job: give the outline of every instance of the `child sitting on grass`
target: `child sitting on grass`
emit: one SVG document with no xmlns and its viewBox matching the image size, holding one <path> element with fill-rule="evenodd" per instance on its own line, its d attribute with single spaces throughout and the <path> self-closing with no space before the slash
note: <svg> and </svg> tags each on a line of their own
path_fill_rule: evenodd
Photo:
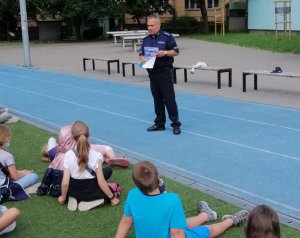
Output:
<svg viewBox="0 0 300 238">
<path fill-rule="evenodd" d="M 39 179 L 38 175 L 31 170 L 18 170 L 16 167 L 16 163 L 12 154 L 8 150 L 10 145 L 12 134 L 10 128 L 4 124 L 0 124 L 0 174 L 1 194 L 1 199 L 0 197 L 1 202 L 4 200 L 20 200 L 28 198 L 28 194 L 24 193 L 23 189 L 28 188 L 34 185 L 36 185 Z M 5 189 L 7 187 L 10 189 Z"/>
<path fill-rule="evenodd" d="M 228 229 L 234 225 L 238 225 L 246 221 L 249 212 L 244 209 L 233 215 L 225 215 L 221 222 L 215 224 L 200 226 L 207 221 L 213 221 L 217 219 L 217 213 L 210 208 L 206 202 L 202 201 L 198 203 L 198 209 L 199 213 L 197 216 L 186 218 L 184 214 L 183 206 L 179 196 L 173 193 L 160 193 L 159 188 L 159 177 L 157 169 L 153 164 L 147 161 L 143 161 L 136 164 L 132 171 L 132 177 L 134 182 L 137 187 L 129 191 L 124 208 L 124 214 L 119 224 L 115 238 L 124 238 L 134 223 L 135 233 L 137 238 L 171 238 L 201 238 L 218 237 Z"/>
<path fill-rule="evenodd" d="M 73 148 L 76 144 L 71 134 L 71 129 L 72 125 L 67 125 L 60 129 L 59 133 L 58 144 L 55 138 L 50 137 L 47 144 L 43 146 L 41 154 L 42 154 L 42 160 L 46 162 L 51 162 L 55 160 L 51 165 L 53 168 L 62 168 L 62 159 L 67 151 Z M 112 147 L 107 145 L 95 144 L 91 144 L 91 147 L 102 154 L 106 163 L 110 166 L 114 166 L 127 167 L 129 166 L 129 162 L 125 156 L 117 157 Z"/>
<path fill-rule="evenodd" d="M 117 205 L 120 201 L 111 190 L 106 181 L 111 176 L 112 172 L 111 168 L 107 167 L 102 169 L 103 158 L 102 154 L 92 149 L 88 140 L 89 136 L 89 128 L 83 121 L 77 121 L 72 125 L 71 132 L 72 136 L 75 142 L 75 147 L 67 152 L 63 160 L 64 164 L 63 177 L 61 187 L 61 194 L 58 198 L 59 204 L 64 204 L 68 199 L 68 209 L 74 211 L 78 210 L 81 211 L 87 211 L 102 204 L 105 200 L 112 205 Z"/>
<path fill-rule="evenodd" d="M 2 205 L 0 205 L 0 235 L 7 233 L 8 233 L 14 230 L 16 226 L 16 221 L 17 219 L 20 215 L 20 211 L 16 208 L 11 208 L 7 209 L 7 207 Z"/>
</svg>

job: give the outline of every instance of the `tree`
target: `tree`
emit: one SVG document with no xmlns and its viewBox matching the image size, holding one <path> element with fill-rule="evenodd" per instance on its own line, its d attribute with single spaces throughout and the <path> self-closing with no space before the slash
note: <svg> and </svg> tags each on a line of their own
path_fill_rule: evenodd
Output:
<svg viewBox="0 0 300 238">
<path fill-rule="evenodd" d="M 198 5 L 199 5 L 202 19 L 203 23 L 203 33 L 205 34 L 209 33 L 209 29 L 208 18 L 207 9 L 205 4 L 205 0 L 196 0 Z M 200 21 L 201 23 L 201 18 Z"/>
<path fill-rule="evenodd" d="M 126 4 L 127 8 L 126 9 L 126 13 L 132 15 L 132 18 L 137 20 L 138 25 L 140 26 L 141 24 L 141 19 L 146 17 L 151 14 L 156 13 L 160 15 L 167 13 L 174 14 L 174 9 L 172 5 L 170 5 L 168 0 L 126 0 Z"/>
<path fill-rule="evenodd" d="M 74 24 L 76 37 L 78 40 L 82 40 L 81 32 L 80 28 L 83 20 L 96 20 L 104 16 L 107 16 L 119 14 L 124 14 L 124 1 L 120 0 L 30 0 L 34 1 L 39 15 L 43 18 L 60 19 L 72 22 Z"/>
<path fill-rule="evenodd" d="M 120 0 L 65 0 L 65 6 L 62 15 L 65 19 L 66 18 L 72 19 L 75 26 L 76 36 L 77 39 L 81 39 L 80 26 L 83 20 L 89 20 L 98 19 L 104 16 L 116 15 L 117 14 L 123 15 L 125 10 L 124 1 Z"/>
<path fill-rule="evenodd" d="M 0 28 L 1 30 L 0 35 L 2 34 L 6 34 L 7 31 L 15 31 L 16 29 L 17 23 L 20 17 L 19 1 L 17 0 L 14 1 L 10 0 L 0 0 Z M 34 19 L 35 17 L 36 10 L 32 0 L 27 0 L 27 15 L 29 19 Z"/>
<path fill-rule="evenodd" d="M 5 26 L 6 30 L 11 30 L 12 27 L 16 28 L 14 27 L 16 26 L 11 26 L 13 22 L 16 22 L 16 18 L 19 14 L 19 9 L 18 2 L 16 1 L 8 1 L 0 0 L 0 20 Z"/>
<path fill-rule="evenodd" d="M 65 5 L 65 1 L 63 0 L 33 0 L 35 1 L 34 3 L 37 10 L 37 14 L 41 17 L 45 19 L 45 18 L 49 18 L 54 20 L 58 18 L 61 19 L 61 13 L 63 10 Z"/>
</svg>

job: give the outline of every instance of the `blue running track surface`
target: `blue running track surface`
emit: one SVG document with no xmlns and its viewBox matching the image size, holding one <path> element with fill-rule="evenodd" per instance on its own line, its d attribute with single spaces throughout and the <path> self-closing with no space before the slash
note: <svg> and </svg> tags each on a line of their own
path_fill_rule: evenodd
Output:
<svg viewBox="0 0 300 238">
<path fill-rule="evenodd" d="M 152 125 L 154 117 L 153 101 L 148 87 L 136 86 L 83 77 L 12 66 L 0 65 L 0 104 L 9 108 L 21 116 L 46 126 L 57 129 L 76 120 L 82 120 L 89 125 L 92 138 L 96 142 L 110 145 L 118 152 L 139 160 L 150 160 L 161 168 L 194 180 L 213 188 L 256 204 L 267 204 L 274 207 L 277 211 L 300 220 L 300 144 L 300 110 L 218 98 L 185 93 L 176 93 L 182 127 L 182 135 L 174 136 L 168 122 L 166 131 L 148 133 L 146 128 Z"/>
</svg>

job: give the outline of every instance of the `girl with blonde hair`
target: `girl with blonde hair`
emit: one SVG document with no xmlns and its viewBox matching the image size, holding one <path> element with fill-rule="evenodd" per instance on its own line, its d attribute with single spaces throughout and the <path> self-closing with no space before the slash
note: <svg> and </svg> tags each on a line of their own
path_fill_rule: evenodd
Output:
<svg viewBox="0 0 300 238">
<path fill-rule="evenodd" d="M 76 143 L 75 148 L 69 151 L 65 154 L 64 161 L 63 178 L 61 188 L 61 194 L 58 198 L 59 203 L 63 204 L 68 199 L 68 209 L 74 211 L 76 210 L 85 211 L 100 205 L 105 201 L 109 202 L 113 205 L 118 205 L 119 200 L 111 190 L 106 181 L 111 176 L 112 172 L 110 167 L 102 168 L 103 160 L 102 154 L 92 149 L 88 140 L 89 136 L 89 129 L 85 123 L 81 121 L 76 121 L 72 126 L 71 130 L 72 136 Z"/>
</svg>

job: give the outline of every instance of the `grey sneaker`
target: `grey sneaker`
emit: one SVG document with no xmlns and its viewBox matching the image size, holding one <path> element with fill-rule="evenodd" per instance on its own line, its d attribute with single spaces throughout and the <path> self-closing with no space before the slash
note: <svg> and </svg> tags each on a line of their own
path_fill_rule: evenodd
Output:
<svg viewBox="0 0 300 238">
<path fill-rule="evenodd" d="M 222 219 L 222 221 L 226 220 L 227 219 L 233 219 L 234 225 L 236 226 L 243 223 L 247 220 L 249 213 L 250 212 L 246 210 L 242 210 L 232 215 L 224 215 Z"/>
<path fill-rule="evenodd" d="M 207 213 L 208 216 L 207 221 L 213 221 L 217 220 L 217 213 L 211 209 L 205 201 L 201 201 L 197 203 L 198 211 L 200 213 L 205 212 L 203 213 Z"/>
</svg>

